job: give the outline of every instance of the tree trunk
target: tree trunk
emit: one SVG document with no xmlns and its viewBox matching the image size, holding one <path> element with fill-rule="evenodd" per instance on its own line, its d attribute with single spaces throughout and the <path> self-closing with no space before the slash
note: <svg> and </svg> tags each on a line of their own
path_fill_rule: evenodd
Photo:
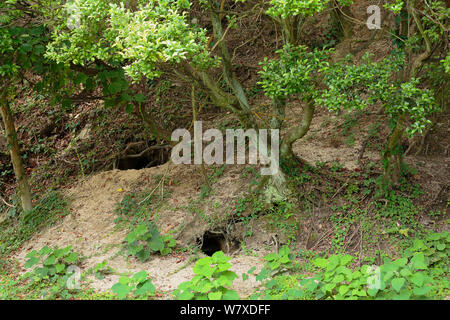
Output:
<svg viewBox="0 0 450 320">
<path fill-rule="evenodd" d="M 284 171 L 284 167 L 293 167 L 297 165 L 299 159 L 293 154 L 292 147 L 293 143 L 299 139 L 305 136 L 309 129 L 315 110 L 314 102 L 312 100 L 307 102 L 304 111 L 304 115 L 299 125 L 290 129 L 286 134 L 281 142 L 279 159 L 280 161 L 280 170 L 278 170 L 276 174 L 264 177 L 258 187 L 258 191 L 264 189 L 264 195 L 266 202 L 276 202 L 289 199 L 295 194 L 295 189 L 288 173 Z M 283 101 L 274 101 L 274 103 L 278 104 Z M 277 126 L 282 124 L 275 121 Z"/>
<path fill-rule="evenodd" d="M 7 143 L 11 158 L 18 186 L 18 191 L 20 195 L 21 199 L 22 209 L 26 212 L 32 209 L 32 204 L 30 187 L 24 168 L 20 155 L 19 144 L 18 146 L 17 135 L 15 128 L 12 114 L 6 97 L 2 97 L 2 101 L 0 103 L 0 112 L 5 126 L 5 130 Z"/>
<path fill-rule="evenodd" d="M 311 122 L 313 118 L 315 109 L 314 102 L 311 100 L 307 102 L 303 112 L 304 114 L 301 120 L 299 125 L 292 128 L 287 132 L 281 144 L 280 151 L 280 159 L 290 162 L 296 158 L 292 151 L 292 147 L 293 143 L 304 136 L 308 132 Z"/>
<path fill-rule="evenodd" d="M 351 37 L 353 33 L 353 24 L 352 19 L 354 19 L 349 6 L 341 6 L 335 1 L 329 3 L 332 8 L 331 12 L 331 16 L 334 22 L 339 25 L 339 28 L 341 31 L 344 39 L 347 39 Z"/>
<path fill-rule="evenodd" d="M 384 172 L 384 176 L 385 180 L 390 182 L 394 185 L 398 184 L 400 180 L 401 168 L 403 152 L 401 149 L 400 142 L 404 129 L 404 115 L 400 115 L 390 137 L 387 145 L 383 155 Z"/>
</svg>

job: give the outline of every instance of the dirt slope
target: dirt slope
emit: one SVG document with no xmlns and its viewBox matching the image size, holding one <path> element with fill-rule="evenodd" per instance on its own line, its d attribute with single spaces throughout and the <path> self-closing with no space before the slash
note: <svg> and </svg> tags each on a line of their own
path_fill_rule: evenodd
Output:
<svg viewBox="0 0 450 320">
<path fill-rule="evenodd" d="M 126 230 L 115 231 L 114 214 L 114 208 L 122 199 L 127 192 L 140 186 L 152 176 L 165 173 L 169 163 L 162 166 L 139 170 L 129 170 L 123 171 L 115 170 L 101 173 L 93 176 L 75 186 L 67 192 L 67 196 L 73 200 L 70 206 L 72 214 L 64 218 L 61 223 L 45 230 L 28 241 L 16 254 L 16 258 L 23 264 L 25 260 L 25 255 L 32 250 L 38 250 L 45 245 L 62 247 L 69 245 L 73 245 L 74 250 L 88 257 L 83 263 L 82 272 L 105 260 L 109 260 L 109 265 L 116 271 L 120 273 L 147 270 L 152 277 L 156 287 L 166 294 L 165 298 L 170 297 L 167 293 L 177 288 L 180 283 L 191 279 L 193 275 L 192 270 L 193 264 L 185 265 L 190 260 L 187 254 L 167 256 L 154 256 L 149 262 L 141 263 L 134 259 L 130 259 L 118 254 L 120 244 L 126 235 Z M 178 187 L 180 192 L 174 192 L 176 198 L 169 201 L 178 204 L 178 210 L 176 207 L 161 213 L 164 218 L 162 224 L 170 225 L 175 220 L 182 221 L 189 220 L 187 211 L 181 208 L 187 201 L 187 197 L 196 193 L 195 176 L 191 171 L 189 184 Z M 261 258 L 252 256 L 234 255 L 232 269 L 240 275 L 248 270 L 253 266 L 259 267 L 263 264 Z M 258 283 L 249 280 L 244 283 L 239 278 L 235 283 L 235 288 L 242 297 L 250 294 Z M 109 289 L 118 279 L 119 275 L 111 275 L 102 280 L 93 279 L 91 286 L 100 290 Z M 174 168 L 169 174 L 179 177 L 181 168 Z"/>
</svg>

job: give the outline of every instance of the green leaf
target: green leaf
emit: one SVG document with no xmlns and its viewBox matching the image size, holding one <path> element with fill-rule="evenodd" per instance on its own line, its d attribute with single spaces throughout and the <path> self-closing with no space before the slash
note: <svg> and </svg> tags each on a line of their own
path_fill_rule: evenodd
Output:
<svg viewBox="0 0 450 320">
<path fill-rule="evenodd" d="M 339 283 L 345 280 L 345 279 L 344 275 L 340 274 L 336 276 L 333 280 L 333 282 L 338 283 Z"/>
<path fill-rule="evenodd" d="M 57 260 L 55 256 L 53 254 L 49 256 L 48 257 L 44 262 L 43 264 L 46 266 L 54 265 L 55 264 Z"/>
<path fill-rule="evenodd" d="M 394 261 L 393 260 L 393 264 L 399 267 L 401 267 L 405 266 L 408 261 L 408 259 L 406 258 L 401 258 L 399 259 L 398 259 Z"/>
<path fill-rule="evenodd" d="M 318 258 L 314 260 L 313 259 L 313 264 L 317 266 L 317 267 L 324 268 L 327 266 L 328 262 L 328 260 L 323 258 Z"/>
<path fill-rule="evenodd" d="M 354 259 L 353 256 L 349 255 L 346 255 L 342 257 L 341 260 L 341 264 L 345 266 L 346 265 Z"/>
<path fill-rule="evenodd" d="M 393 288 L 394 289 L 398 292 L 400 292 L 400 291 L 403 286 L 405 282 L 405 279 L 403 278 L 394 278 L 393 280 L 392 278 L 391 284 Z"/>
<path fill-rule="evenodd" d="M 273 261 L 269 263 L 270 268 L 273 270 L 274 270 L 280 267 L 281 263 L 280 261 Z"/>
<path fill-rule="evenodd" d="M 415 269 L 425 269 L 427 268 L 427 264 L 425 262 L 425 257 L 423 253 L 416 253 L 413 257 L 410 262 Z"/>
<path fill-rule="evenodd" d="M 65 259 L 66 262 L 71 263 L 75 263 L 77 261 L 78 257 L 78 253 L 74 252 L 73 252 L 69 254 Z"/>
<path fill-rule="evenodd" d="M 141 282 L 146 279 L 147 279 L 148 274 L 147 273 L 145 270 L 141 270 L 143 271 L 137 272 L 137 273 L 133 275 L 132 280 L 134 280 L 136 282 Z"/>
<path fill-rule="evenodd" d="M 34 250 L 30 252 L 24 257 L 27 258 L 36 257 L 37 253 L 36 250 Z"/>
<path fill-rule="evenodd" d="M 185 291 L 179 295 L 179 299 L 182 300 L 190 300 L 194 298 L 194 294 L 193 293 L 188 291 Z"/>
<path fill-rule="evenodd" d="M 413 291 L 414 294 L 418 296 L 423 296 L 427 294 L 431 289 L 431 288 L 427 286 L 425 286 L 418 288 L 414 288 Z"/>
<path fill-rule="evenodd" d="M 421 286 L 423 285 L 425 279 L 422 273 L 415 273 L 410 279 L 410 281 L 414 283 L 415 285 L 420 287 Z"/>
<path fill-rule="evenodd" d="M 408 268 L 407 268 L 405 268 L 401 270 L 400 273 L 402 276 L 407 277 L 413 274 L 412 273 Z"/>
<path fill-rule="evenodd" d="M 111 289 L 113 293 L 116 293 L 119 299 L 124 299 L 130 293 L 131 289 L 130 287 L 121 283 L 117 283 L 113 285 Z"/>
<path fill-rule="evenodd" d="M 349 290 L 349 286 L 343 285 L 344 286 L 340 286 L 338 291 L 340 295 L 341 294 L 343 297 Z"/>
<path fill-rule="evenodd" d="M 50 247 L 46 246 L 44 246 L 44 247 L 40 249 L 39 254 L 39 256 L 43 256 L 48 254 L 52 252 L 52 249 Z"/>
<path fill-rule="evenodd" d="M 208 296 L 209 300 L 220 300 L 222 296 L 222 292 L 218 291 L 216 292 L 212 292 L 208 293 Z"/>
<path fill-rule="evenodd" d="M 38 263 L 40 259 L 36 257 L 31 257 L 30 259 L 26 261 L 25 266 L 25 268 L 29 268 L 33 267 L 36 263 Z"/>
<path fill-rule="evenodd" d="M 66 269 L 66 265 L 64 264 L 56 264 L 55 266 L 57 274 L 58 273 L 60 273 Z"/>
<path fill-rule="evenodd" d="M 223 294 L 222 296 L 222 300 L 239 300 L 239 296 L 238 295 L 235 291 L 227 289 Z"/>
<path fill-rule="evenodd" d="M 278 254 L 271 252 L 273 253 L 270 253 L 263 258 L 267 261 L 271 261 L 276 260 L 278 256 L 276 255 Z"/>
<path fill-rule="evenodd" d="M 136 290 L 135 293 L 139 295 L 143 295 L 145 296 L 152 295 L 155 293 L 156 289 L 150 279 L 149 279 L 143 283 L 138 285 Z"/>
</svg>

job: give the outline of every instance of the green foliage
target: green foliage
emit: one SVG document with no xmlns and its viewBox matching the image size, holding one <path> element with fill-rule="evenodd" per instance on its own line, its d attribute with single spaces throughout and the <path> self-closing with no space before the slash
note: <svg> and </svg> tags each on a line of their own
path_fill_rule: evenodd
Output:
<svg viewBox="0 0 450 320">
<path fill-rule="evenodd" d="M 441 62 L 443 63 L 445 70 L 446 73 L 450 74 L 450 53 L 448 53 L 445 58 Z"/>
<path fill-rule="evenodd" d="M 449 270 L 448 262 L 448 258 L 450 251 L 450 232 L 442 232 L 440 233 L 428 233 L 424 239 L 415 239 L 412 246 L 408 248 L 404 251 L 404 256 L 408 258 L 412 257 L 418 253 L 422 253 L 428 260 L 429 265 L 436 268 L 441 268 L 446 269 L 447 273 Z"/>
<path fill-rule="evenodd" d="M 148 260 L 152 253 L 158 252 L 162 255 L 166 255 L 172 252 L 172 251 L 176 246 L 176 242 L 170 235 L 161 235 L 158 230 L 155 224 L 151 222 L 144 224 L 140 224 L 129 233 L 125 239 L 126 243 L 125 248 L 127 249 L 127 253 L 136 257 L 143 262 Z"/>
<path fill-rule="evenodd" d="M 66 201 L 59 192 L 51 191 L 44 195 L 29 213 L 25 214 L 15 213 L 15 210 L 20 210 L 17 208 L 10 212 L 11 217 L 4 220 L 1 224 L 2 231 L 0 234 L 0 255 L 5 255 L 18 248 L 26 241 L 30 239 L 32 235 L 42 229 L 43 227 L 51 225 L 69 213 Z"/>
<path fill-rule="evenodd" d="M 274 17 L 281 17 L 285 19 L 290 16 L 295 16 L 299 15 L 306 16 L 310 16 L 322 11 L 327 7 L 329 0 L 288 0 L 284 1 L 274 0 L 270 0 L 270 7 L 266 13 Z"/>
<path fill-rule="evenodd" d="M 291 288 L 286 288 L 286 282 L 288 282 L 289 287 L 295 287 L 292 282 L 293 279 L 297 279 L 298 276 L 288 275 L 283 275 L 286 273 L 294 270 L 299 265 L 294 261 L 295 255 L 290 250 L 288 246 L 283 246 L 277 253 L 273 252 L 263 257 L 266 262 L 264 266 L 255 277 L 255 279 L 264 285 L 261 289 L 251 296 L 251 299 L 274 299 L 276 295 L 279 297 Z M 251 268 L 247 274 L 243 273 L 243 279 L 247 280 L 250 274 L 253 274 L 256 268 Z"/>
<path fill-rule="evenodd" d="M 298 233 L 300 223 L 299 218 L 295 213 L 295 209 L 293 204 L 285 201 L 274 203 L 274 205 L 271 208 L 267 210 L 267 217 L 269 225 L 273 226 L 275 230 L 281 230 L 286 237 L 288 245 L 295 240 Z"/>
<path fill-rule="evenodd" d="M 83 287 L 82 290 L 67 290 L 63 287 L 48 281 L 44 281 L 34 282 L 22 275 L 20 275 L 21 270 L 16 261 L 8 260 L 8 270 L 0 268 L 0 299 L 5 300 L 26 300 L 36 299 L 40 300 L 45 299 L 72 299 L 95 300 L 109 300 L 114 298 L 113 294 L 109 292 L 99 292 L 87 287 Z"/>
<path fill-rule="evenodd" d="M 66 64 L 70 63 L 84 65 L 97 60 L 103 61 L 117 65 L 122 65 L 127 74 L 134 80 L 138 81 L 143 77 L 150 79 L 161 76 L 163 70 L 157 67 L 164 63 L 177 64 L 187 60 L 199 67 L 204 68 L 209 67 L 215 63 L 206 49 L 207 38 L 205 30 L 189 24 L 185 12 L 191 6 L 187 0 L 140 1 L 136 7 L 127 7 L 122 3 L 106 0 L 80 0 L 70 6 L 78 14 L 80 26 L 72 29 L 68 28 L 68 12 L 56 27 L 52 43 L 48 45 L 47 56 L 56 61 Z"/>
<path fill-rule="evenodd" d="M 111 267 L 109 266 L 108 265 L 108 261 L 104 261 L 95 265 L 93 269 L 92 267 L 88 272 L 93 273 L 96 279 L 101 280 L 105 279 L 105 275 L 111 274 L 113 271 Z"/>
<path fill-rule="evenodd" d="M 414 203 L 414 199 L 418 198 L 423 192 L 420 186 L 411 184 L 406 181 L 406 179 L 402 179 L 400 187 L 400 190 L 390 190 L 378 191 L 378 195 L 384 197 L 384 200 L 375 203 L 378 213 L 377 218 L 388 218 L 391 226 L 394 226 L 394 229 L 398 229 L 399 226 L 413 227 L 413 229 L 418 229 L 420 227 L 415 218 L 419 215 L 421 208 Z M 376 182 L 380 186 L 382 186 L 383 181 L 380 177 Z M 404 194 L 408 192 L 408 196 Z"/>
<path fill-rule="evenodd" d="M 387 261 L 379 267 L 373 267 L 368 265 L 364 265 L 355 269 L 350 269 L 350 263 L 355 259 L 350 255 L 332 255 L 328 259 L 322 258 L 317 258 L 312 262 L 323 271 L 310 278 L 305 278 L 300 281 L 300 288 L 291 290 L 289 294 L 296 298 L 301 299 L 312 295 L 316 299 L 358 300 L 363 299 L 375 300 L 386 299 L 418 299 L 429 298 L 428 294 L 432 289 L 432 280 L 425 270 L 428 268 L 425 257 L 421 252 L 409 259 L 405 257 L 392 261 Z"/>
<path fill-rule="evenodd" d="M 68 285 L 74 275 L 73 274 L 74 270 L 70 270 L 70 266 L 77 265 L 80 261 L 79 253 L 72 251 L 72 246 L 68 246 L 60 249 L 59 247 L 52 248 L 45 246 L 38 251 L 34 250 L 26 255 L 27 260 L 25 264 L 25 268 L 29 269 L 33 268 L 33 270 L 28 272 L 24 275 L 24 278 L 29 280 L 28 286 L 39 286 L 43 287 L 42 294 L 45 298 L 52 298 L 61 297 L 66 299 L 72 297 L 72 292 L 77 289 L 71 289 Z"/>
<path fill-rule="evenodd" d="M 114 284 L 111 289 L 113 293 L 115 293 L 119 299 L 131 298 L 148 300 L 147 299 L 154 295 L 156 291 L 151 279 L 146 271 L 140 271 L 135 274 L 131 277 L 125 276 L 121 276 L 118 283 Z"/>
<path fill-rule="evenodd" d="M 266 57 L 262 63 L 262 69 L 259 73 L 262 79 L 259 83 L 264 90 L 266 95 L 272 98 L 286 97 L 296 95 L 307 98 L 313 96 L 315 89 L 315 80 L 319 73 L 327 69 L 329 65 L 327 61 L 332 50 L 323 50 L 315 49 L 309 52 L 307 46 L 300 46 L 296 47 L 289 45 L 285 45 L 282 49 L 275 51 L 280 55 L 280 59 L 268 60 Z"/>
<path fill-rule="evenodd" d="M 294 255 L 290 251 L 289 246 L 283 246 L 278 253 L 271 253 L 265 256 L 264 259 L 266 262 L 265 266 L 257 277 L 256 279 L 260 281 L 268 274 L 272 274 L 279 271 L 284 269 L 288 270 L 293 268 L 293 261 Z"/>
<path fill-rule="evenodd" d="M 180 284 L 177 290 L 173 293 L 176 298 L 182 300 L 235 300 L 239 299 L 237 293 L 229 288 L 232 284 L 233 280 L 237 277 L 236 273 L 228 270 L 232 265 L 228 262 L 231 258 L 226 256 L 222 251 L 219 251 L 214 253 L 211 257 L 206 257 L 198 260 L 195 265 L 193 271 L 195 275 L 192 280 Z"/>
<path fill-rule="evenodd" d="M 391 11 L 396 14 L 400 13 L 401 9 L 402 10 L 404 3 L 404 1 L 400 0 L 395 0 L 387 2 L 384 5 L 385 8 Z"/>
<path fill-rule="evenodd" d="M 431 124 L 429 118 L 431 114 L 438 110 L 432 91 L 428 89 L 422 89 L 418 87 L 419 79 L 412 78 L 403 83 L 391 82 L 391 77 L 402 68 L 404 61 L 404 55 L 400 52 L 396 52 L 379 62 L 371 62 L 369 52 L 364 55 L 361 63 L 357 65 L 352 62 L 351 56 L 327 69 L 324 81 L 327 87 L 316 100 L 319 105 L 327 106 L 329 110 L 337 112 L 343 108 L 353 110 L 364 109 L 378 101 L 382 102 L 385 108 L 385 112 L 393 119 L 402 114 L 409 114 L 412 123 L 406 130 L 408 134 L 422 133 L 427 125 Z"/>
</svg>

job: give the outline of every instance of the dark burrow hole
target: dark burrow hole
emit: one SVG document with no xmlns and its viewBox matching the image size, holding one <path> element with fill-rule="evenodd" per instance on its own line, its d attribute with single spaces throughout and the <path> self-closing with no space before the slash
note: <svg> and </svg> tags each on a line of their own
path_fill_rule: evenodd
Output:
<svg viewBox="0 0 450 320">
<path fill-rule="evenodd" d="M 201 251 L 205 253 L 206 255 L 211 256 L 216 252 L 221 250 L 224 251 L 223 249 L 226 248 L 226 240 L 223 234 L 224 233 L 213 233 L 209 231 L 206 231 L 203 236 L 203 241 L 199 239 L 202 246 L 201 247 Z"/>
<path fill-rule="evenodd" d="M 169 159 L 170 153 L 170 149 L 168 146 L 152 145 L 149 146 L 142 143 L 140 145 L 136 143 L 136 146 L 133 146 L 124 150 L 119 158 L 116 162 L 116 168 L 120 170 L 126 170 L 135 169 L 137 170 L 145 168 L 154 167 L 166 163 Z"/>
<path fill-rule="evenodd" d="M 203 236 L 198 239 L 198 244 L 201 245 L 201 251 L 207 255 L 212 256 L 215 252 L 219 251 L 223 251 L 225 253 L 229 253 L 235 250 L 238 246 L 238 242 L 233 240 L 227 240 L 223 232 L 216 232 L 206 231 Z"/>
</svg>

